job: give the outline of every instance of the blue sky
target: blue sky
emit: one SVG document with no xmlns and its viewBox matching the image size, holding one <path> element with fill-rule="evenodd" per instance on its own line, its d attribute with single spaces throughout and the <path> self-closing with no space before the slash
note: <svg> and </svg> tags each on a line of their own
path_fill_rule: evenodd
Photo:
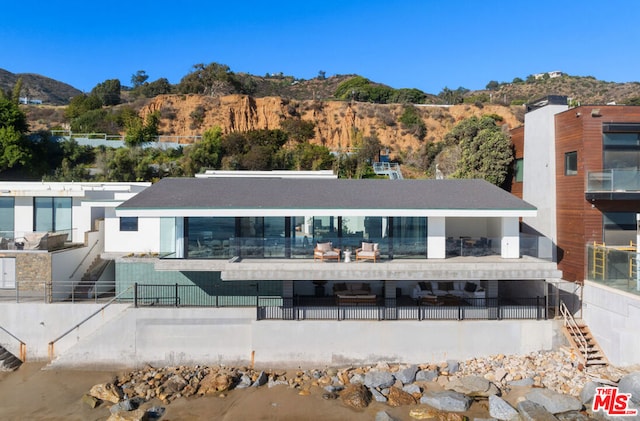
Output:
<svg viewBox="0 0 640 421">
<path fill-rule="evenodd" d="M 36 73 L 59 80 L 85 91 L 108 79 L 118 78 L 123 85 L 130 85 L 131 75 L 143 69 L 151 81 L 164 77 L 174 84 L 191 71 L 194 64 L 215 62 L 228 65 L 232 71 L 262 75 L 281 72 L 298 78 L 311 79 L 323 71 L 329 76 L 336 74 L 357 74 L 395 88 L 417 88 L 436 95 L 444 88 L 483 89 L 489 81 L 510 82 L 516 77 L 524 78 L 533 73 L 557 70 L 576 76 L 592 76 L 600 80 L 615 82 L 640 81 L 640 31 L 638 27 L 640 4 L 637 0 L 586 1 L 578 2 L 540 0 L 527 2 L 494 0 L 490 2 L 462 0 L 382 1 L 252 1 L 233 2 L 187 0 L 170 2 L 148 0 L 99 2 L 51 0 L 47 2 L 27 0 L 3 4 L 3 21 L 0 27 L 0 67 L 14 73 Z"/>
</svg>

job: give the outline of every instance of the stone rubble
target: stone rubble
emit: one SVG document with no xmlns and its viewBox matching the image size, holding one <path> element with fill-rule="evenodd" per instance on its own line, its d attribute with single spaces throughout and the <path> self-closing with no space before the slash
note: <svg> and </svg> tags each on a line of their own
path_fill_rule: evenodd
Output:
<svg viewBox="0 0 640 421">
<path fill-rule="evenodd" d="M 120 374 L 110 383 L 94 385 L 82 401 L 92 407 L 99 407 L 102 401 L 111 402 L 114 414 L 122 418 L 139 413 L 138 404 L 156 398 L 166 405 L 181 397 L 216 395 L 225 397 L 229 390 L 253 387 L 286 387 L 297 389 L 300 396 L 308 396 L 315 387 L 321 392 L 324 399 L 340 399 L 344 405 L 360 410 L 374 401 L 384 403 L 390 407 L 409 407 L 413 419 L 457 419 L 460 412 L 468 411 L 473 401 L 483 401 L 491 417 L 499 419 L 587 419 L 594 388 L 604 384 L 617 384 L 625 375 L 623 385 L 640 399 L 639 373 L 630 374 L 611 366 L 585 369 L 571 351 L 560 350 L 530 353 L 526 355 L 498 355 L 461 361 L 448 360 L 444 362 L 419 364 L 383 363 L 367 366 L 298 370 L 257 370 L 249 367 L 207 366 L 182 366 L 159 368 L 148 365 L 142 369 Z M 529 390 L 515 408 L 499 397 L 515 388 L 525 388 Z M 431 386 L 440 385 L 444 391 L 426 390 Z M 428 408 L 415 408 L 420 404 L 427 404 Z M 163 412 L 164 408 L 152 408 L 157 412 Z"/>
</svg>

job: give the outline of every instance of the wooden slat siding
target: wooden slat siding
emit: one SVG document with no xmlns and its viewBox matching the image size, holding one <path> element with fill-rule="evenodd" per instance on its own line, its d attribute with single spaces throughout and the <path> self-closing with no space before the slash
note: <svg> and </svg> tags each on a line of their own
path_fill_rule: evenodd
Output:
<svg viewBox="0 0 640 421">
<path fill-rule="evenodd" d="M 519 127 L 515 128 L 510 131 L 512 144 L 514 145 L 515 155 L 515 159 L 523 158 L 524 150 L 524 125 Z M 514 172 L 511 184 L 511 193 L 521 199 L 522 199 L 523 195 L 523 182 L 515 182 L 515 170 Z M 514 163 L 514 170 L 515 168 L 515 161 Z"/>
<path fill-rule="evenodd" d="M 603 238 L 602 225 L 602 211 L 633 209 L 634 204 L 608 201 L 593 204 L 585 199 L 588 171 L 602 171 L 602 124 L 606 122 L 640 122 L 640 107 L 630 106 L 582 106 L 565 111 L 555 116 L 556 154 L 556 189 L 557 211 L 557 230 L 559 253 L 559 269 L 563 271 L 564 279 L 572 281 L 583 281 L 586 273 L 585 244 L 595 241 L 601 242 Z M 565 152 L 578 151 L 578 174 L 574 176 L 564 176 L 564 162 Z M 593 109 L 598 109 L 600 116 L 592 116 Z"/>
</svg>

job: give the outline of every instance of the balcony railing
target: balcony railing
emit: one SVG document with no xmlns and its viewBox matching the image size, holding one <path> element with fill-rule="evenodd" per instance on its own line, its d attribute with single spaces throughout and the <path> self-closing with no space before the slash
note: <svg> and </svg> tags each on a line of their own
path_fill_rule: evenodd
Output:
<svg viewBox="0 0 640 421">
<path fill-rule="evenodd" d="M 261 305 L 257 307 L 257 320 L 379 320 L 490 320 L 513 319 L 527 319 L 542 320 L 547 318 L 547 305 L 545 297 L 530 297 L 528 298 L 484 298 L 460 300 L 456 303 L 430 305 L 417 302 L 407 303 L 400 303 L 395 299 L 379 299 L 377 304 L 328 305 L 322 301 L 314 304 L 305 299 L 305 304 L 298 304 L 298 299 L 284 299 L 282 306 Z"/>
<path fill-rule="evenodd" d="M 612 169 L 608 170 L 595 172 L 588 172 L 587 177 L 587 192 L 633 192 L 640 191 L 640 171 L 637 169 Z"/>
<path fill-rule="evenodd" d="M 587 270 L 586 279 L 592 281 L 599 283 L 624 291 L 640 295 L 640 280 L 637 269 L 638 257 L 636 246 L 632 245 L 626 246 L 609 246 L 597 243 L 587 244 L 586 250 L 587 256 Z"/>
<path fill-rule="evenodd" d="M 338 301 L 333 297 L 296 296 L 291 298 L 284 298 L 279 295 L 268 295 L 260 292 L 255 284 L 224 288 L 233 288 L 224 294 L 220 291 L 208 290 L 198 286 L 173 284 L 168 285 L 134 284 L 131 296 L 120 296 L 121 301 L 132 301 L 136 307 L 255 307 L 257 320 L 475 320 L 530 319 L 541 320 L 547 318 L 547 302 L 545 297 L 509 298 L 462 298 L 448 297 L 439 302 L 423 303 L 405 296 L 394 298 L 384 298 L 380 296 L 362 301 L 351 300 L 346 303 Z"/>
<path fill-rule="evenodd" d="M 73 230 L 62 230 L 54 232 L 33 232 L 11 231 L 0 231 L 0 250 L 9 250 L 13 251 L 20 250 L 55 250 L 63 247 L 66 242 L 70 241 Z"/>
</svg>

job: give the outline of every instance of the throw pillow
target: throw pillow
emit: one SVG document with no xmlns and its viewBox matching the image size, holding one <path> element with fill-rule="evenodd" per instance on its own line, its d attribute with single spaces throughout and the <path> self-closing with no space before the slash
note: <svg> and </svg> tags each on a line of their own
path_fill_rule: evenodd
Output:
<svg viewBox="0 0 640 421">
<path fill-rule="evenodd" d="M 371 252 L 374 251 L 373 247 L 373 243 L 368 243 L 364 242 L 363 241 L 362 246 L 363 251 L 367 252 Z"/>
<path fill-rule="evenodd" d="M 419 282 L 419 286 L 421 291 L 432 291 L 431 284 L 426 282 Z"/>
<path fill-rule="evenodd" d="M 454 289 L 454 287 L 453 282 L 438 282 L 438 289 L 444 291 L 450 291 Z"/>
<path fill-rule="evenodd" d="M 466 282 L 464 288 L 465 291 L 468 292 L 475 292 L 477 288 L 477 284 L 470 282 Z"/>
<path fill-rule="evenodd" d="M 323 252 L 330 251 L 331 249 L 331 242 L 327 242 L 325 243 L 318 243 L 318 245 L 317 246 L 319 251 Z"/>
<path fill-rule="evenodd" d="M 335 291 L 343 291 L 347 290 L 347 288 L 346 283 L 339 283 L 335 284 L 334 287 L 333 287 Z"/>
</svg>

